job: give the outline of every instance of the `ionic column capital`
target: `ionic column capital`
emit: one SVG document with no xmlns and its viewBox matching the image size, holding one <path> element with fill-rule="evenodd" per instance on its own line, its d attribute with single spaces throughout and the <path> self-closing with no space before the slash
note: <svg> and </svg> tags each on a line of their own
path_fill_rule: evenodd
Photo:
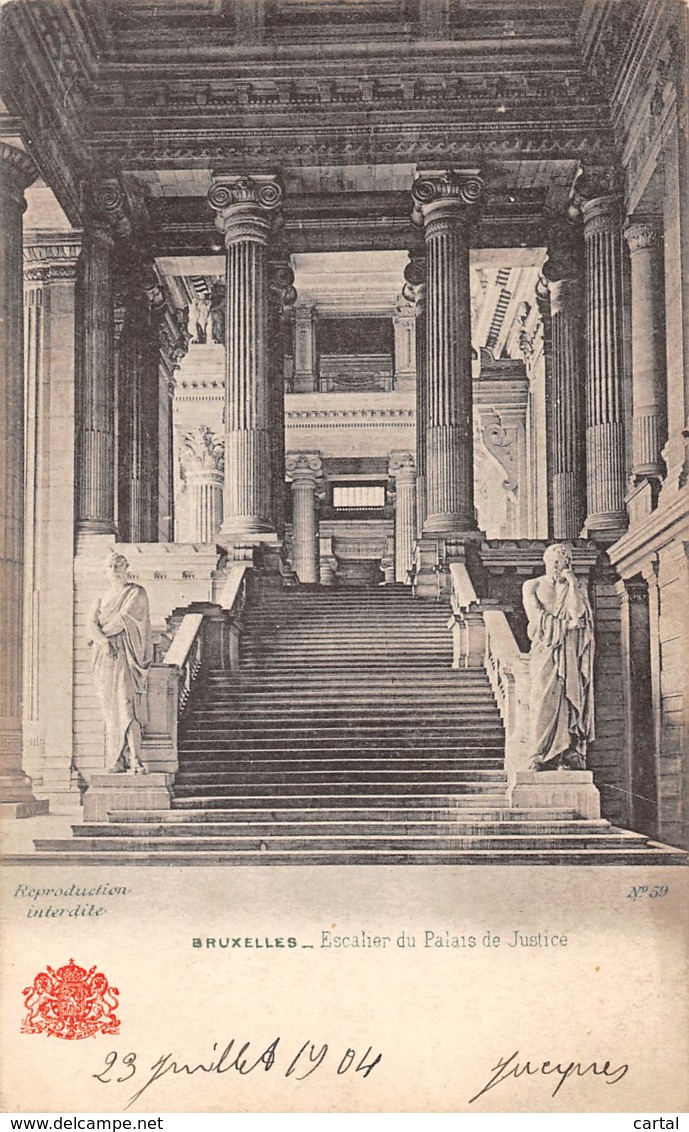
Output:
<svg viewBox="0 0 689 1132">
<path fill-rule="evenodd" d="M 412 186 L 411 193 L 414 206 L 411 220 L 419 225 L 423 224 L 427 236 L 438 234 L 449 225 L 468 224 L 474 221 L 483 196 L 484 184 L 478 169 L 426 171 L 419 175 Z"/>
<path fill-rule="evenodd" d="M 215 173 L 207 201 L 216 213 L 216 226 L 224 234 L 226 246 L 245 240 L 266 244 L 283 200 L 283 189 L 276 175 L 232 175 Z"/>
<path fill-rule="evenodd" d="M 658 247 L 662 244 L 663 232 L 662 218 L 646 217 L 638 220 L 632 220 L 624 227 L 624 235 L 629 247 L 630 254 L 633 255 L 637 252 Z"/>
<path fill-rule="evenodd" d="M 585 240 L 599 231 L 607 231 L 619 223 L 620 195 L 619 176 L 614 168 L 581 171 L 574 185 L 571 211 L 573 215 L 580 215 L 583 221 Z"/>
<path fill-rule="evenodd" d="M 38 172 L 32 158 L 21 149 L 0 141 L 0 192 L 25 209 L 24 192 L 38 176 Z"/>
<path fill-rule="evenodd" d="M 293 489 L 301 487 L 309 488 L 320 493 L 322 491 L 324 482 L 323 465 L 320 453 L 292 453 L 287 455 L 285 462 L 285 470 L 287 479 L 292 485 Z"/>
<path fill-rule="evenodd" d="M 113 238 L 114 234 L 125 236 L 131 235 L 132 225 L 128 215 L 126 197 L 123 189 L 117 178 L 109 178 L 90 182 L 85 186 L 85 196 L 92 230 L 96 230 L 99 236 Z"/>
<path fill-rule="evenodd" d="M 390 454 L 388 469 L 388 475 L 391 479 L 395 479 L 397 484 L 413 484 L 416 480 L 416 464 L 415 457 L 411 452 L 395 451 Z"/>
</svg>

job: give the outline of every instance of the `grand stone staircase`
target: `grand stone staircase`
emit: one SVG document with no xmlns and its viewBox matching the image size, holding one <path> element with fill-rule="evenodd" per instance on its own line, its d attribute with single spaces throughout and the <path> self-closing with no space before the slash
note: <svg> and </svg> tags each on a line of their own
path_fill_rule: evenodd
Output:
<svg viewBox="0 0 689 1132">
<path fill-rule="evenodd" d="M 36 841 L 40 857 L 71 856 L 85 862 L 153 864 L 494 864 L 674 864 L 687 860 L 684 854 L 598 820 L 582 820 L 573 811 L 510 809 L 503 766 L 504 734 L 487 676 L 480 670 L 452 671 L 447 606 L 415 599 L 403 585 L 373 589 L 307 587 L 271 592 L 250 611 L 243 639 L 239 672 L 206 671 L 200 681 L 180 733 L 180 763 L 172 811 L 111 812 L 109 823 L 74 825 L 72 839 Z"/>
</svg>

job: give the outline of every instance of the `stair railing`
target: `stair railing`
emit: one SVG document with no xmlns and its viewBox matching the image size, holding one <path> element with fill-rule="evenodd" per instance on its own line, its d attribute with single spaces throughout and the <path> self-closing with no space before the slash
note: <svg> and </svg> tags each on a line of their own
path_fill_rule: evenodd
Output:
<svg viewBox="0 0 689 1132">
<path fill-rule="evenodd" d="M 517 770 L 530 769 L 529 756 L 529 701 L 530 695 L 529 654 L 521 652 L 505 612 L 497 608 L 494 601 L 478 598 L 466 566 L 460 562 L 453 562 L 450 566 L 452 581 L 452 603 L 453 613 L 448 624 L 453 633 L 453 668 L 485 668 L 498 706 L 505 730 L 505 766 L 509 779 L 513 780 Z"/>
<path fill-rule="evenodd" d="M 149 668 L 147 687 L 148 720 L 144 728 L 143 749 L 144 762 L 149 770 L 175 774 L 178 768 L 178 724 L 187 709 L 195 684 L 204 668 L 235 670 L 239 663 L 239 645 L 242 617 L 247 600 L 251 571 L 247 563 L 236 563 L 231 566 L 219 591 L 217 602 L 194 603 L 183 609 L 175 610 L 169 621 L 173 636 L 165 656 Z"/>
</svg>

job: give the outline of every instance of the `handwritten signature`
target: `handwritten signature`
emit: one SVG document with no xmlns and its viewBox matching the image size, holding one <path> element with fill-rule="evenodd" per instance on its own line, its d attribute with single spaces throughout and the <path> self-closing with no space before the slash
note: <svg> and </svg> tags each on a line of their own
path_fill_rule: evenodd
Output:
<svg viewBox="0 0 689 1132">
<path fill-rule="evenodd" d="M 617 1084 L 626 1074 L 629 1068 L 626 1063 L 613 1068 L 609 1060 L 600 1065 L 596 1061 L 586 1064 L 578 1061 L 562 1062 L 552 1062 L 548 1060 L 535 1063 L 529 1060 L 519 1061 L 519 1051 L 515 1051 L 511 1056 L 502 1059 L 490 1070 L 494 1075 L 481 1090 L 470 1099 L 469 1104 L 473 1103 L 489 1091 L 510 1078 L 516 1079 L 525 1075 L 530 1076 L 536 1075 L 547 1076 L 555 1075 L 558 1079 L 551 1096 L 556 1095 L 568 1079 L 575 1077 L 583 1077 L 590 1074 L 596 1077 L 603 1077 L 606 1084 Z"/>
<path fill-rule="evenodd" d="M 105 1057 L 105 1067 L 93 1076 L 104 1084 L 121 1083 L 147 1075 L 141 1087 L 130 1097 L 125 1110 L 138 1100 L 146 1090 L 167 1075 L 223 1074 L 233 1071 L 245 1076 L 259 1069 L 268 1072 L 275 1068 L 287 1078 L 293 1077 L 297 1081 L 304 1080 L 326 1064 L 340 1076 L 352 1070 L 366 1079 L 382 1060 L 381 1052 L 374 1056 L 371 1046 L 361 1056 L 351 1047 L 335 1050 L 326 1043 L 320 1045 L 307 1039 L 296 1052 L 287 1048 L 283 1039 L 277 1037 L 264 1048 L 248 1040 L 240 1044 L 236 1038 L 230 1039 L 219 1054 L 219 1042 L 213 1044 L 213 1054 L 207 1062 L 190 1062 L 176 1058 L 170 1052 L 162 1054 L 147 1068 L 140 1069 L 138 1053 L 131 1052 L 120 1057 L 117 1051 L 112 1051 Z"/>
</svg>

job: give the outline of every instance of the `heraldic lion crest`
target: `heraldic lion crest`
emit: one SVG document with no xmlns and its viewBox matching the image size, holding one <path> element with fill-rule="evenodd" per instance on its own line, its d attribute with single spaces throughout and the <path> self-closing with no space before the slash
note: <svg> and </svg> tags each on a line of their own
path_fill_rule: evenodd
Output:
<svg viewBox="0 0 689 1132">
<path fill-rule="evenodd" d="M 99 1034 L 113 1034 L 119 1031 L 120 1021 L 115 1012 L 118 1005 L 119 989 L 110 986 L 108 979 L 93 966 L 88 970 L 77 965 L 70 959 L 68 964 L 56 970 L 49 966 L 35 977 L 32 985 L 23 991 L 27 1011 L 20 1032 L 37 1034 L 41 1033 L 70 1040 L 85 1038 Z"/>
</svg>

